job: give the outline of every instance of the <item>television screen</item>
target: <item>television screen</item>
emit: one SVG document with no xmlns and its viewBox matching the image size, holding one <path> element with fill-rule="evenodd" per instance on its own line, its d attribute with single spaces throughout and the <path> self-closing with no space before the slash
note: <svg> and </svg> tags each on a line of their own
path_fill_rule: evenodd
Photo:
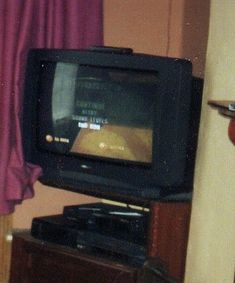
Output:
<svg viewBox="0 0 235 283">
<path fill-rule="evenodd" d="M 158 79 L 158 73 L 153 71 L 142 71 L 114 68 L 105 68 L 62 62 L 42 62 L 40 73 L 40 93 L 42 93 L 42 98 L 39 104 L 39 120 L 41 121 L 39 135 L 39 146 L 43 149 L 47 149 L 55 152 L 69 154 L 79 154 L 91 157 L 97 157 L 111 159 L 115 161 L 135 162 L 141 164 L 152 164 L 153 115 L 155 98 L 157 94 Z M 49 96 L 52 105 L 47 103 Z M 48 122 L 52 122 L 50 129 L 48 127 Z"/>
<path fill-rule="evenodd" d="M 116 49 L 103 47 L 86 50 L 36 49 L 29 51 L 25 80 L 23 116 L 23 139 L 24 153 L 26 161 L 42 166 L 43 174 L 40 178 L 40 182 L 54 187 L 130 203 L 146 203 L 174 194 L 191 193 L 193 186 L 193 176 L 200 108 L 201 90 L 201 82 L 195 84 L 196 80 L 192 75 L 192 64 L 188 60 L 133 53 L 128 49 Z"/>
</svg>

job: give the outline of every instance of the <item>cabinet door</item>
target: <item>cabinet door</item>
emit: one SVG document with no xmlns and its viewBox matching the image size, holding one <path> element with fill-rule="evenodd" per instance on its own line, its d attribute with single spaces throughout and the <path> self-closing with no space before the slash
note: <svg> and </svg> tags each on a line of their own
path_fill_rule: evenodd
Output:
<svg viewBox="0 0 235 283">
<path fill-rule="evenodd" d="M 118 268 L 112 265 L 103 264 L 97 260 L 94 261 L 89 258 L 74 258 L 62 257 L 58 254 L 50 254 L 30 252 L 29 257 L 30 267 L 28 264 L 28 272 L 30 275 L 30 282 L 37 283 L 63 283 L 68 282 L 75 283 L 94 283 L 129 282 L 127 283 L 135 282 L 135 274 L 122 268 Z"/>
<path fill-rule="evenodd" d="M 73 250 L 58 246 L 56 247 L 50 244 L 41 242 L 31 238 L 16 236 L 13 241 L 13 246 L 10 283 L 90 283 L 126 283 L 136 283 L 137 270 L 128 266 L 118 264 L 111 261 L 104 261 L 103 259 L 86 255 Z"/>
</svg>

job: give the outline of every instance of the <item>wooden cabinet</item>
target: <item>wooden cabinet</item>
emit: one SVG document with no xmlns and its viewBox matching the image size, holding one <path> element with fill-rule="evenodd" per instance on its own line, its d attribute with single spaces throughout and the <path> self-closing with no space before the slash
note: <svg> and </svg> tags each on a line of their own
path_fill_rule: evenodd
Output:
<svg viewBox="0 0 235 283">
<path fill-rule="evenodd" d="M 187 248 L 189 229 L 191 210 L 191 202 L 167 202 L 163 203 L 159 202 L 154 202 L 151 204 L 150 215 L 149 233 L 148 240 L 148 255 L 151 257 L 156 257 L 160 259 L 168 271 L 170 275 L 176 279 L 180 282 L 183 282 L 184 277 L 185 267 Z"/>
<path fill-rule="evenodd" d="M 136 268 L 120 264 L 113 261 L 87 255 L 75 250 L 65 247 L 34 239 L 27 233 L 20 233 L 14 235 L 12 251 L 12 261 L 10 279 L 10 283 L 80 283 L 109 283 L 113 282 L 132 283 L 136 282 L 138 272 Z"/>
<path fill-rule="evenodd" d="M 29 232 L 15 234 L 13 238 L 12 255 L 10 279 L 10 283 L 80 283 L 117 283 L 121 282 L 136 283 L 138 279 L 139 270 L 137 268 L 95 256 L 89 255 L 73 249 L 38 240 L 30 236 Z M 150 212 L 150 216 L 148 242 L 147 248 L 149 257 L 155 257 L 161 261 L 169 272 L 170 276 L 178 280 L 178 282 L 183 282 L 186 253 L 190 213 L 190 202 L 175 202 L 161 203 L 155 202 L 151 204 Z"/>
</svg>

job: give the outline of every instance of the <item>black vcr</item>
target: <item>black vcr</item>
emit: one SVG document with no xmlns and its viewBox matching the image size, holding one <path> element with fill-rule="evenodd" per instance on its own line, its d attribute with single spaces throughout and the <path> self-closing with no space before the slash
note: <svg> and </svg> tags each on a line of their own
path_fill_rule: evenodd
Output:
<svg viewBox="0 0 235 283">
<path fill-rule="evenodd" d="M 122 207 L 101 203 L 89 204 L 64 207 L 63 214 L 57 215 L 33 218 L 31 232 L 32 236 L 38 239 L 78 249 L 87 253 L 93 254 L 98 256 L 111 258 L 117 261 L 128 263 L 134 265 L 143 265 L 146 259 L 146 247 L 148 224 L 148 212 L 141 210 L 137 210 L 126 207 Z"/>
</svg>

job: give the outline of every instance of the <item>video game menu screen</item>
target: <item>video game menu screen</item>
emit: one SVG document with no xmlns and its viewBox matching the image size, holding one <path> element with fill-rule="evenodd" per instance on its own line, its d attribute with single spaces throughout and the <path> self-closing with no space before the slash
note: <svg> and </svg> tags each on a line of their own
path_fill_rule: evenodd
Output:
<svg viewBox="0 0 235 283">
<path fill-rule="evenodd" d="M 43 94 L 43 103 L 39 103 L 39 113 L 40 127 L 39 131 L 40 139 L 40 148 L 60 153 L 77 154 L 93 157 L 107 158 L 115 160 L 123 160 L 132 162 L 151 163 L 152 159 L 153 125 L 154 98 L 157 92 L 159 78 L 157 72 L 110 68 L 82 65 L 72 63 L 58 62 L 41 62 L 40 90 Z"/>
</svg>

